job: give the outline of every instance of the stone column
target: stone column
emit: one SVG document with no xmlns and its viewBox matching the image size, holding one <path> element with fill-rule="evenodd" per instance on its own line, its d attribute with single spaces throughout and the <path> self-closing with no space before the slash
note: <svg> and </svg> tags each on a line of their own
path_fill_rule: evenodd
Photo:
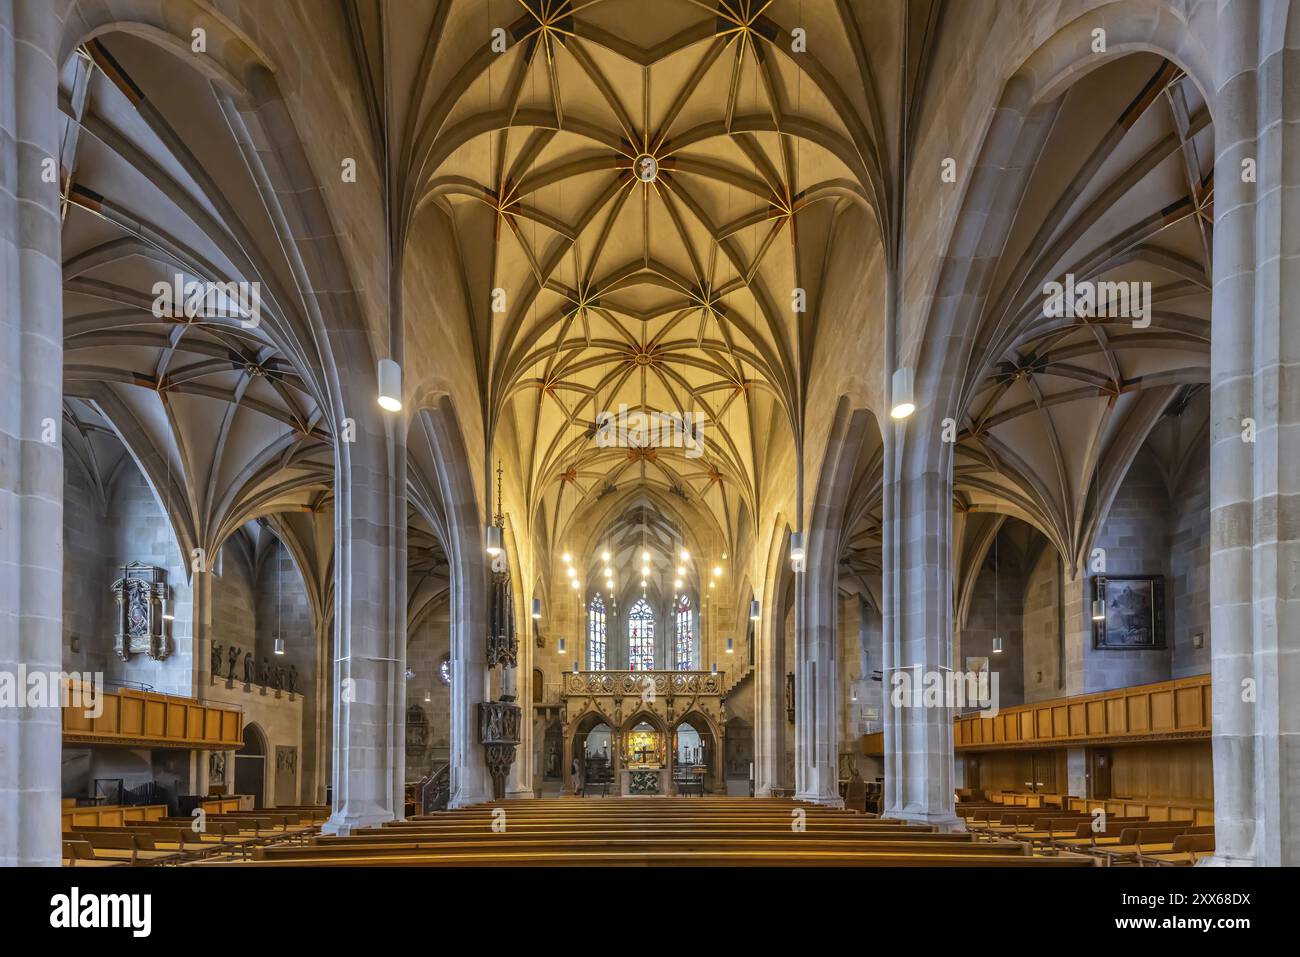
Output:
<svg viewBox="0 0 1300 957">
<path fill-rule="evenodd" d="M 1295 3 L 1229 0 L 1219 6 L 1217 80 L 1212 109 L 1215 121 L 1216 169 L 1211 386 L 1211 606 L 1216 864 L 1300 865 L 1300 799 L 1293 786 L 1300 761 L 1300 703 L 1292 692 L 1300 685 L 1300 595 L 1295 585 L 1300 562 L 1300 278 L 1300 98 L 1300 13 Z"/>
<path fill-rule="evenodd" d="M 887 598 L 883 650 L 883 724 L 885 748 L 885 816 L 935 824 L 946 830 L 964 827 L 954 812 L 953 711 L 947 707 L 895 706 L 895 684 L 901 671 L 907 673 L 913 690 L 928 677 L 945 676 L 951 668 L 952 596 L 949 562 L 952 508 L 951 471 L 919 470 L 919 474 L 895 475 L 893 463 L 902 450 L 898 432 L 924 428 L 909 422 L 908 426 L 891 426 L 886 429 L 886 464 L 883 508 L 885 545 L 884 586 Z M 898 471 L 917 468 L 909 458 Z"/>
<path fill-rule="evenodd" d="M 516 753 L 516 759 L 510 770 L 506 794 L 507 798 L 531 798 L 535 797 L 533 776 L 534 746 L 533 664 L 537 623 L 531 616 L 531 594 L 525 594 L 523 587 L 524 577 L 521 573 L 519 580 L 520 586 L 517 590 L 518 608 L 516 620 L 520 623 L 515 681 L 516 703 L 521 707 L 520 741 Z"/>
<path fill-rule="evenodd" d="M 842 802 L 838 790 L 837 631 L 836 561 L 826 563 L 814 562 L 807 573 L 796 574 L 796 683 L 796 799 L 839 806 Z M 814 527 L 820 529 L 826 524 L 815 520 Z"/>
<path fill-rule="evenodd" d="M 58 71 L 54 60 L 61 24 L 48 0 L 0 0 L 0 487 L 0 581 L 5 585 L 0 607 L 0 671 L 15 679 L 19 664 L 31 671 L 60 671 L 62 664 L 62 553 L 63 457 L 60 437 L 62 386 L 62 292 L 58 168 L 59 144 Z M 60 864 L 61 716 L 58 708 L 0 708 L 0 866 Z M 26 689 L 17 687 L 19 705 Z"/>
<path fill-rule="evenodd" d="M 340 369 L 350 399 L 348 413 L 356 422 L 356 442 L 346 443 L 346 457 L 336 454 L 336 627 L 334 685 L 333 814 L 322 830 L 333 835 L 399 818 L 404 814 L 404 739 L 406 627 L 406 470 L 403 420 L 385 421 L 374 404 L 374 375 L 354 361 Z M 352 355 L 368 355 L 368 350 L 357 349 Z"/>
<path fill-rule="evenodd" d="M 783 624 L 775 612 L 773 596 L 755 625 L 756 658 L 755 691 L 754 760 L 755 796 L 769 796 L 773 788 L 782 787 L 783 738 L 787 719 L 785 709 L 785 664 Z"/>
</svg>

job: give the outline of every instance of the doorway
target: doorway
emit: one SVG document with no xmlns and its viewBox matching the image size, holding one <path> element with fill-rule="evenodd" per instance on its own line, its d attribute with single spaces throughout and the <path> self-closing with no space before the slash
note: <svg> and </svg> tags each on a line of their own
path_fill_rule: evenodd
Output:
<svg viewBox="0 0 1300 957">
<path fill-rule="evenodd" d="M 254 799 L 254 809 L 262 809 L 264 805 L 267 748 L 265 735 L 257 725 L 251 723 L 245 727 L 243 734 L 243 746 L 235 755 L 234 793 L 239 794 L 251 794 Z"/>
</svg>

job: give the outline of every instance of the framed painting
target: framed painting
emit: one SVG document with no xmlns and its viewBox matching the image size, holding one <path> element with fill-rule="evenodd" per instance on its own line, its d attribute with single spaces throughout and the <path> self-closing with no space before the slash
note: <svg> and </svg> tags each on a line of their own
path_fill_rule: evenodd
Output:
<svg viewBox="0 0 1300 957">
<path fill-rule="evenodd" d="M 1117 650 L 1156 650 L 1165 648 L 1165 608 L 1164 581 L 1162 576 L 1096 576 L 1093 580 L 1093 599 L 1102 601 L 1104 608 L 1104 619 L 1092 621 L 1094 649 Z"/>
</svg>

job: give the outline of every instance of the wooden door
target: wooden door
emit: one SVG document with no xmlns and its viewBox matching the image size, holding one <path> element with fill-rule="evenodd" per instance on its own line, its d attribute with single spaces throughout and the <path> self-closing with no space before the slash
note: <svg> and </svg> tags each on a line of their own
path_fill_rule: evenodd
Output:
<svg viewBox="0 0 1300 957">
<path fill-rule="evenodd" d="M 1089 770 L 1088 789 L 1088 797 L 1097 800 L 1109 799 L 1112 795 L 1111 779 L 1112 757 L 1110 749 L 1102 748 L 1088 749 L 1088 766 Z"/>
</svg>

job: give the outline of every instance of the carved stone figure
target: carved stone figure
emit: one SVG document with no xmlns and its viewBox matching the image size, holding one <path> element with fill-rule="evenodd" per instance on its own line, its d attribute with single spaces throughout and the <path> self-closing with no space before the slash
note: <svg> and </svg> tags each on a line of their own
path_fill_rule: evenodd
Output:
<svg viewBox="0 0 1300 957">
<path fill-rule="evenodd" d="M 287 689 L 291 695 L 297 692 L 297 688 L 298 676 L 296 666 L 291 664 L 288 670 L 287 679 Z"/>
<path fill-rule="evenodd" d="M 261 663 L 259 671 L 259 684 L 265 687 L 269 684 L 271 668 L 270 670 L 269 658 L 264 656 Z"/>
<path fill-rule="evenodd" d="M 229 680 L 233 682 L 235 677 L 235 671 L 242 649 L 232 645 L 229 650 L 228 656 L 229 662 L 228 674 Z"/>
<path fill-rule="evenodd" d="M 244 683 L 247 685 L 254 683 L 256 676 L 256 663 L 255 658 L 251 651 L 245 654 L 243 665 L 244 665 Z"/>
<path fill-rule="evenodd" d="M 282 679 L 283 669 L 278 666 L 271 668 L 270 680 L 272 689 L 278 692 L 282 689 L 283 683 Z"/>
<path fill-rule="evenodd" d="M 211 676 L 215 680 L 220 674 L 224 658 L 222 645 L 213 643 L 211 651 Z"/>
</svg>

